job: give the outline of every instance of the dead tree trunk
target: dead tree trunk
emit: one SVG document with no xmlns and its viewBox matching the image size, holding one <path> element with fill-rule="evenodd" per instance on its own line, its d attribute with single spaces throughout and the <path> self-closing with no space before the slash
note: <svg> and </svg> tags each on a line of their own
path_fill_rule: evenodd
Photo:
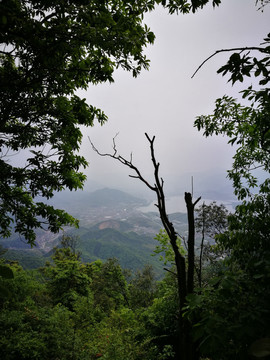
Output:
<svg viewBox="0 0 270 360">
<path fill-rule="evenodd" d="M 183 318 L 183 310 L 186 303 L 186 298 L 188 294 L 193 292 L 194 286 L 194 273 L 195 261 L 194 248 L 195 236 L 194 213 L 194 208 L 200 198 L 193 203 L 192 200 L 192 195 L 189 193 L 185 193 L 185 200 L 187 208 L 189 229 L 188 242 L 188 254 L 187 258 L 181 254 L 177 244 L 177 233 L 173 225 L 170 221 L 166 209 L 166 205 L 163 187 L 164 183 L 163 179 L 159 175 L 159 164 L 156 160 L 154 150 L 154 143 L 155 137 L 151 138 L 146 134 L 145 134 L 150 145 L 151 157 L 154 170 L 154 176 L 155 182 L 153 186 L 142 176 L 139 170 L 132 162 L 132 156 L 130 160 L 128 160 L 117 154 L 115 139 L 114 137 L 113 141 L 114 154 L 100 153 L 89 139 L 93 149 L 101 156 L 105 156 L 114 158 L 134 171 L 136 175 L 130 175 L 130 177 L 140 179 L 148 188 L 156 193 L 157 201 L 156 205 L 159 211 L 161 221 L 168 235 L 174 253 L 177 275 L 179 302 L 179 360 L 197 360 L 198 358 L 197 354 L 194 348 L 191 336 L 191 325 L 187 319 Z"/>
<path fill-rule="evenodd" d="M 192 199 L 192 195 L 189 193 L 185 193 L 185 200 L 187 209 L 188 221 L 188 264 L 187 285 L 187 293 L 193 293 L 194 287 L 194 281 L 195 259 L 195 229 L 194 214 L 194 210 L 195 206 L 200 199 L 199 197 L 193 204 Z"/>
<path fill-rule="evenodd" d="M 193 204 L 192 198 L 192 194 L 185 192 L 185 200 L 187 209 L 188 223 L 188 255 L 187 260 L 188 264 L 187 277 L 187 295 L 194 293 L 194 282 L 195 260 L 195 230 L 194 211 L 195 205 L 199 202 L 200 198 L 198 198 Z M 193 342 L 191 338 L 191 328 L 192 324 L 186 322 L 186 330 L 187 338 L 186 342 L 188 345 L 188 360 L 194 360 L 199 359 L 198 353 Z"/>
</svg>

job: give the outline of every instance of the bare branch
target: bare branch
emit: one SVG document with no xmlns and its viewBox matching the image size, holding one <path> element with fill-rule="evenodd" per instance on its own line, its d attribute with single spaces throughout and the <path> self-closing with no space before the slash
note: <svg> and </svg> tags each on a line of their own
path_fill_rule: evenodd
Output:
<svg viewBox="0 0 270 360">
<path fill-rule="evenodd" d="M 224 52 L 240 51 L 241 52 L 248 50 L 254 50 L 259 51 L 264 53 L 268 53 L 268 51 L 263 48 L 259 47 L 242 47 L 238 48 L 224 49 L 218 50 L 202 62 L 196 70 L 191 77 L 192 79 L 203 66 L 206 62 L 218 54 Z"/>
<path fill-rule="evenodd" d="M 94 145 L 91 140 L 89 136 L 88 137 L 89 140 L 93 150 L 99 155 L 105 157 L 110 157 L 117 160 L 124 165 L 128 167 L 136 173 L 138 175 L 128 175 L 132 178 L 135 178 L 140 180 L 151 190 L 156 192 L 156 186 L 151 185 L 142 175 L 137 167 L 132 164 L 132 155 L 130 161 L 126 160 L 125 158 L 120 155 L 117 155 L 117 150 L 116 143 L 115 139 L 118 134 L 113 138 L 113 148 L 114 152 L 113 154 L 107 153 L 101 153 Z"/>
<path fill-rule="evenodd" d="M 255 165 L 251 168 L 247 167 L 245 167 L 243 168 L 247 171 L 251 171 L 262 168 L 264 167 L 263 163 L 262 165 L 258 165 L 258 166 Z"/>
<path fill-rule="evenodd" d="M 116 141 L 115 140 L 119 133 L 119 132 L 114 136 L 113 141 L 113 148 L 115 152 L 114 153 L 115 156 L 117 152 L 116 145 Z"/>
<path fill-rule="evenodd" d="M 270 1 L 268 0 L 263 0 L 265 1 L 261 1 L 261 6 L 257 7 L 259 8 L 256 10 L 263 12 L 265 6 L 270 4 Z M 255 6 L 258 6 L 258 4 L 259 0 L 256 0 L 256 2 Z"/>
<path fill-rule="evenodd" d="M 200 197 L 194 202 L 193 206 L 195 207 L 197 203 L 201 200 L 201 197 Z"/>
<path fill-rule="evenodd" d="M 177 274 L 174 272 L 164 267 L 163 269 L 168 272 L 172 274 L 177 277 Z"/>
</svg>

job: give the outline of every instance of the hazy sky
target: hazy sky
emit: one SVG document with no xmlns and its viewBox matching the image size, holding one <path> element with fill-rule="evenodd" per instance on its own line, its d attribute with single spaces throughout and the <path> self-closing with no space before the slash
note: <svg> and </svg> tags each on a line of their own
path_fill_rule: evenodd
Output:
<svg viewBox="0 0 270 360">
<path fill-rule="evenodd" d="M 234 151 L 226 143 L 226 139 L 219 137 L 205 139 L 192 125 L 197 115 L 210 114 L 214 108 L 215 99 L 225 94 L 237 97 L 241 86 L 231 86 L 226 79 L 216 73 L 218 68 L 225 64 L 230 54 L 220 54 L 208 61 L 195 77 L 191 79 L 193 73 L 201 62 L 217 50 L 233 47 L 259 45 L 269 32 L 270 6 L 266 7 L 264 12 L 257 11 L 254 0 L 223 0 L 220 7 L 213 9 L 210 5 L 196 14 L 184 15 L 169 15 L 165 9 L 159 8 L 145 17 L 145 21 L 157 37 L 154 45 L 146 49 L 145 53 L 151 61 L 150 70 L 142 72 L 135 80 L 130 73 L 120 70 L 115 73 L 115 83 L 92 86 L 85 92 L 80 94 L 91 104 L 104 110 L 110 120 L 103 126 L 96 125 L 84 131 L 85 137 L 81 151 L 90 163 L 87 173 L 89 180 L 99 182 L 102 186 L 115 187 L 131 191 L 144 188 L 137 181 L 128 177 L 130 171 L 111 159 L 100 157 L 93 152 L 87 138 L 88 134 L 100 152 L 111 152 L 112 139 L 118 131 L 117 143 L 121 155 L 128 157 L 132 151 L 134 165 L 138 166 L 149 180 L 152 172 L 148 143 L 144 135 L 145 131 L 151 136 L 155 135 L 156 155 L 161 164 L 160 169 L 168 193 L 180 193 L 191 190 L 190 177 L 194 176 L 195 193 L 202 196 L 208 188 L 214 187 L 215 191 L 222 192 L 226 182 L 226 170 L 230 168 Z"/>
</svg>

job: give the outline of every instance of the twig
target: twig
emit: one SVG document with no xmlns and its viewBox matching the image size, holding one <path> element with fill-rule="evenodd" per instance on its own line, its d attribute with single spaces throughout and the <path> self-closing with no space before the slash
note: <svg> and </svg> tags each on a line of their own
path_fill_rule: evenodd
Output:
<svg viewBox="0 0 270 360">
<path fill-rule="evenodd" d="M 163 268 L 164 270 L 174 275 L 175 276 L 176 276 L 178 275 L 174 272 L 166 268 Z"/>
<path fill-rule="evenodd" d="M 93 150 L 99 155 L 105 157 L 110 157 L 117 160 L 124 165 L 128 167 L 136 173 L 138 175 L 129 175 L 129 177 L 138 179 L 142 181 L 151 190 L 156 192 L 156 187 L 155 185 L 151 185 L 142 175 L 139 170 L 132 162 L 132 153 L 130 161 L 127 160 L 120 155 L 117 155 L 117 151 L 115 139 L 118 134 L 116 134 L 116 135 L 113 139 L 113 148 L 114 152 L 113 154 L 107 153 L 101 153 L 94 145 L 89 136 L 88 137 L 89 140 Z"/>
</svg>

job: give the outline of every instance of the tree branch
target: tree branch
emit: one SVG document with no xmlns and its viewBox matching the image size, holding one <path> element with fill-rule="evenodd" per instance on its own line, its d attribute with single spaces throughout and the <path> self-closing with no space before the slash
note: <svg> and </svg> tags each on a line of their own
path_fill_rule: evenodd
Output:
<svg viewBox="0 0 270 360">
<path fill-rule="evenodd" d="M 264 48 L 258 47 L 242 47 L 238 48 L 224 49 L 218 50 L 202 62 L 196 70 L 191 77 L 192 79 L 203 66 L 206 62 L 218 54 L 224 52 L 240 51 L 241 52 L 248 50 L 256 50 L 264 53 L 268 53 L 270 51 L 265 50 Z"/>
<path fill-rule="evenodd" d="M 168 272 L 172 274 L 177 277 L 177 274 L 174 272 L 164 267 L 163 269 Z"/>
<path fill-rule="evenodd" d="M 120 155 L 117 154 L 117 151 L 116 144 L 115 140 L 118 135 L 117 133 L 116 135 L 113 139 L 113 148 L 114 152 L 113 154 L 107 153 L 101 153 L 94 145 L 89 136 L 88 137 L 88 138 L 93 150 L 99 155 L 105 157 L 110 157 L 118 161 L 124 165 L 128 167 L 136 173 L 138 175 L 129 175 L 129 177 L 138 179 L 142 181 L 151 190 L 156 192 L 156 187 L 150 184 L 142 175 L 137 167 L 133 165 L 132 160 L 132 155 L 130 161 L 127 160 Z"/>
</svg>

